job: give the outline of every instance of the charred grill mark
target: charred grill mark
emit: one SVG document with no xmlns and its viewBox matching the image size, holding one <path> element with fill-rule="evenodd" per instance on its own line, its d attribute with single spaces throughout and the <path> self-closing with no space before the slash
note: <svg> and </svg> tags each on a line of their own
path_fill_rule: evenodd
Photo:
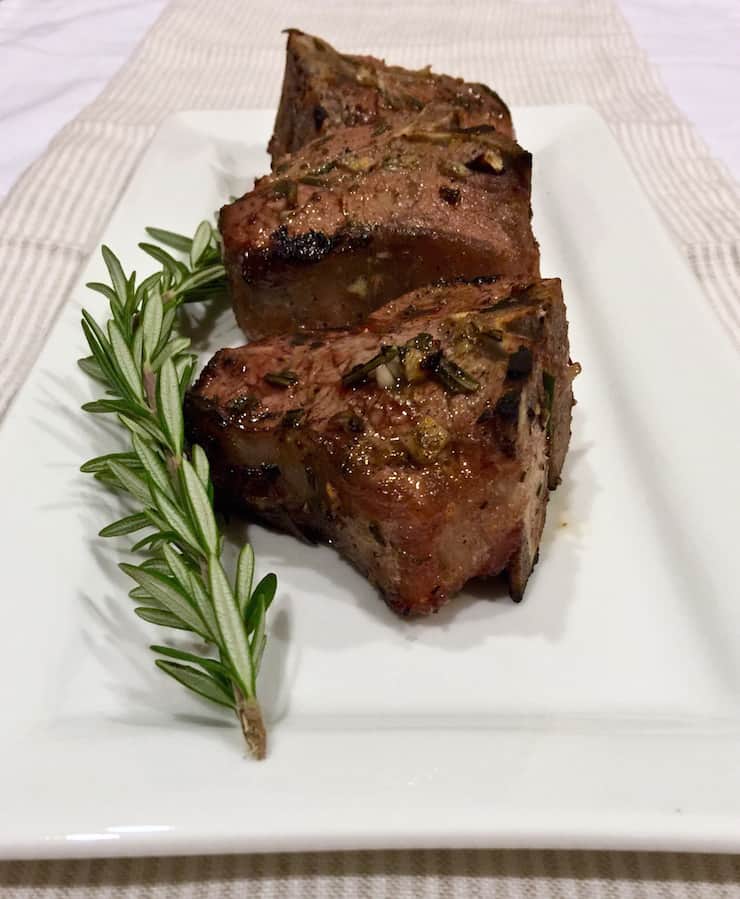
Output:
<svg viewBox="0 0 740 899">
<path fill-rule="evenodd" d="M 297 408 L 289 409 L 284 415 L 281 422 L 281 426 L 285 428 L 296 428 L 300 427 L 305 412 L 304 408 Z"/>
<path fill-rule="evenodd" d="M 336 428 L 347 433 L 356 435 L 363 434 L 366 429 L 365 421 L 358 415 L 350 412 L 338 412 L 330 420 L 330 424 Z"/>
<path fill-rule="evenodd" d="M 455 206 L 459 205 L 461 197 L 461 193 L 459 189 L 444 185 L 439 187 L 439 195 L 442 200 L 450 205 Z"/>
<path fill-rule="evenodd" d="M 272 255 L 281 261 L 293 264 L 304 265 L 315 264 L 325 257 L 333 249 L 334 242 L 331 237 L 320 231 L 312 230 L 292 236 L 288 234 L 287 226 L 283 225 L 271 234 L 272 248 Z"/>
<path fill-rule="evenodd" d="M 509 390 L 501 396 L 493 407 L 488 406 L 478 418 L 478 423 L 489 426 L 496 442 L 503 453 L 509 458 L 515 458 L 518 434 L 519 412 L 521 397 L 520 390 Z"/>
<path fill-rule="evenodd" d="M 506 377 L 513 380 L 526 378 L 532 372 L 533 362 L 532 354 L 529 348 L 520 345 L 518 350 L 510 355 L 507 370 Z"/>
<path fill-rule="evenodd" d="M 313 108 L 313 118 L 316 130 L 316 131 L 320 131 L 322 126 L 328 117 L 328 114 L 326 110 L 322 105 L 318 104 Z"/>
<path fill-rule="evenodd" d="M 371 534 L 376 541 L 380 546 L 385 547 L 386 545 L 386 541 L 382 534 L 379 524 L 375 521 L 369 523 L 369 530 Z"/>
<path fill-rule="evenodd" d="M 261 463 L 261 465 L 232 467 L 223 480 L 225 484 L 234 485 L 233 493 L 237 498 L 246 497 L 250 499 L 257 498 L 262 498 L 273 495 L 281 473 L 280 467 L 273 463 Z M 221 490 L 222 504 L 230 505 L 232 498 L 224 495 L 225 491 Z"/>
<path fill-rule="evenodd" d="M 510 390 L 501 396 L 494 407 L 495 414 L 505 421 L 510 422 L 517 422 L 518 418 L 520 402 L 520 392 L 515 390 Z"/>
<path fill-rule="evenodd" d="M 248 478 L 253 479 L 267 483 L 272 483 L 276 481 L 281 473 L 279 465 L 271 463 L 262 463 L 258 466 L 245 466 L 241 471 L 243 476 Z"/>
</svg>

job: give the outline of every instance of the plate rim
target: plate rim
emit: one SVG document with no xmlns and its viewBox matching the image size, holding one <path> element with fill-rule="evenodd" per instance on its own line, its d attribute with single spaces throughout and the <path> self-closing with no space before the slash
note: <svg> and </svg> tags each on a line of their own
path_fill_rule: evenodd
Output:
<svg viewBox="0 0 740 899">
<path fill-rule="evenodd" d="M 555 824 L 540 827 L 540 839 L 533 842 L 532 830 L 518 835 L 510 829 L 493 827 L 474 831 L 458 828 L 454 834 L 447 833 L 442 837 L 419 831 L 415 839 L 404 824 L 396 832 L 387 827 L 384 837 L 377 829 L 343 834 L 335 833 L 335 838 L 303 832 L 303 839 L 296 832 L 287 843 L 277 832 L 260 838 L 243 834 L 222 835 L 216 839 L 205 831 L 188 835 L 178 828 L 167 834 L 154 832 L 102 837 L 91 832 L 88 839 L 69 840 L 69 833 L 60 842 L 60 835 L 49 834 L 30 840 L 21 836 L 15 843 L 0 835 L 0 858 L 66 858 L 138 855 L 254 852 L 410 848 L 455 848 L 656 849 L 691 851 L 740 852 L 740 834 L 728 833 L 731 814 L 703 821 L 700 834 L 692 817 L 660 812 L 640 836 L 633 833 L 634 822 L 610 822 L 610 836 L 592 822 L 587 826 L 588 815 L 583 815 L 583 827 L 589 827 L 593 840 L 584 839 L 584 831 L 571 821 L 570 836 Z M 172 125 L 198 117 L 204 119 L 233 112 L 229 110 L 182 110 L 162 121 L 114 208 L 114 213 L 125 201 L 128 188 L 154 145 Z M 528 107 L 532 110 L 566 110 L 574 115 L 587 116 L 604 128 L 606 123 L 591 107 L 569 104 L 560 106 Z M 5 427 L 25 390 L 25 383 L 13 399 L 0 426 L 0 442 Z M 680 263 L 684 274 L 701 290 L 686 261 L 672 243 L 676 265 Z M 269 110 L 239 110 L 240 113 L 266 115 Z M 45 348 L 58 326 L 62 314 L 44 342 Z M 653 210 L 658 227 L 667 239 L 665 230 Z M 733 734 L 734 744 L 740 746 L 737 734 Z M 645 831 L 653 831 L 646 841 Z M 728 341 L 727 333 L 717 327 Z M 77 281 L 71 292 L 77 291 Z"/>
</svg>

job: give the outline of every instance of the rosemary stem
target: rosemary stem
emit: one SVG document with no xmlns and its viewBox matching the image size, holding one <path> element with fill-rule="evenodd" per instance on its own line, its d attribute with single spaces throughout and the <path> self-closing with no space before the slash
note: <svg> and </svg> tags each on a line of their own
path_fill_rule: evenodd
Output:
<svg viewBox="0 0 740 899">
<path fill-rule="evenodd" d="M 256 760 L 263 760 L 266 756 L 266 731 L 260 705 L 256 697 L 247 699 L 236 684 L 232 684 L 236 707 L 235 711 L 240 724 L 247 750 L 250 756 Z M 200 563 L 201 575 L 207 583 L 208 569 L 204 559 Z"/>
<path fill-rule="evenodd" d="M 152 413 L 156 415 L 157 410 L 156 397 L 156 376 L 147 363 L 143 368 L 143 382 L 147 403 Z"/>
<path fill-rule="evenodd" d="M 266 732 L 260 706 L 256 698 L 247 699 L 236 686 L 234 692 L 236 703 L 236 711 L 248 751 L 255 760 L 264 760 L 266 753 Z"/>
<path fill-rule="evenodd" d="M 187 448 L 182 404 L 197 361 L 187 338 L 172 336 L 180 304 L 213 296 L 225 287 L 225 273 L 220 261 L 220 243 L 209 222 L 203 221 L 192 238 L 152 228 L 154 239 L 189 255 L 190 265 L 179 261 L 154 244 L 139 245 L 163 267 L 137 286 L 134 272 L 128 277 L 110 248 L 101 248 L 111 283 L 88 285 L 109 299 L 111 317 L 103 328 L 83 309 L 82 327 L 92 355 L 78 361 L 83 371 L 106 384 L 108 396 L 82 406 L 89 413 L 116 413 L 131 435 L 131 451 L 104 455 L 81 466 L 143 504 L 141 512 L 123 517 L 102 530 L 100 536 L 122 536 L 152 525 L 156 529 L 132 546 L 134 553 L 143 551 L 151 557 L 139 566 L 123 563 L 119 567 L 139 585 L 131 597 L 146 603 L 133 610 L 141 619 L 155 625 L 187 631 L 203 640 L 202 655 L 171 646 L 152 646 L 158 668 L 186 688 L 211 701 L 235 710 L 249 754 L 259 760 L 266 756 L 266 735 L 261 710 L 255 695 L 255 682 L 265 644 L 265 614 L 275 596 L 277 580 L 274 574 L 266 575 L 252 591 L 254 555 L 249 544 L 242 548 L 233 585 L 222 566 L 223 537 L 216 519 L 208 460 L 202 447 Z"/>
</svg>

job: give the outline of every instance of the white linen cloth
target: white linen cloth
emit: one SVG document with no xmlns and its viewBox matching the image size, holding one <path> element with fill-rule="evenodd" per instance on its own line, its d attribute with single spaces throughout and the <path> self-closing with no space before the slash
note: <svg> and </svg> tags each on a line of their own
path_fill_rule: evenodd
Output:
<svg viewBox="0 0 740 899">
<path fill-rule="evenodd" d="M 395 62 L 416 67 L 432 60 L 436 68 L 492 83 L 513 104 L 583 102 L 598 108 L 622 144 L 645 187 L 690 260 L 708 297 L 707 314 L 716 314 L 734 340 L 740 332 L 739 287 L 740 216 L 737 189 L 666 96 L 615 8 L 606 0 L 454 0 L 421 0 L 393 7 L 379 0 L 355 4 L 334 0 L 318 5 L 289 0 L 278 6 L 269 0 L 173 0 L 134 56 L 93 104 L 59 134 L 43 157 L 23 176 L 0 209 L 0 355 L 5 363 L 0 405 L 4 405 L 32 362 L 57 311 L 98 237 L 139 155 L 162 117 L 179 108 L 267 107 L 277 102 L 284 43 L 276 32 L 290 23 L 318 32 L 347 51 L 375 50 Z M 376 852 L 139 860 L 19 863 L 0 864 L 0 895 L 13 899 L 37 897 L 176 897 L 391 896 L 627 897 L 712 897 L 740 895 L 740 859 L 734 857 L 662 854 L 534 852 Z M 147 4 L 119 2 L 119 13 Z M 59 13 L 72 4 L 49 3 Z"/>
<path fill-rule="evenodd" d="M 0 165 L 0 199 L 5 194 L 22 171 L 41 154 L 52 137 L 85 106 L 97 97 L 113 75 L 125 62 L 165 5 L 165 0 L 129 0 L 125 3 L 106 0 L 0 0 Z"/>
<path fill-rule="evenodd" d="M 95 98 L 128 57 L 164 7 L 166 0 L 129 0 L 123 3 L 106 0 L 0 0 L 0 142 L 0 200 L 23 170 L 42 153 L 49 140 L 88 103 Z M 733 0 L 618 0 L 618 5 L 632 27 L 636 39 L 658 71 L 674 102 L 696 127 L 714 155 L 728 165 L 736 179 L 740 179 L 740 117 L 731 113 L 740 100 L 740 2 Z"/>
</svg>

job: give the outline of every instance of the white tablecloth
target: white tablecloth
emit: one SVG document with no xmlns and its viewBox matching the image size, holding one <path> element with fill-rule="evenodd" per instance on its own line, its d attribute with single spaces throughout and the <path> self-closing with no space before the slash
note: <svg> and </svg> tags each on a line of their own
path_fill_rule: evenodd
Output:
<svg viewBox="0 0 740 899">
<path fill-rule="evenodd" d="M 127 58 L 164 7 L 166 0 L 0 0 L 0 200 L 23 170 L 41 153 L 52 136 L 94 99 Z M 729 166 L 737 179 L 740 175 L 740 0 L 617 0 L 639 42 L 658 69 L 672 98 L 698 129 L 715 156 Z M 381 54 L 383 48 L 369 48 Z"/>
</svg>

